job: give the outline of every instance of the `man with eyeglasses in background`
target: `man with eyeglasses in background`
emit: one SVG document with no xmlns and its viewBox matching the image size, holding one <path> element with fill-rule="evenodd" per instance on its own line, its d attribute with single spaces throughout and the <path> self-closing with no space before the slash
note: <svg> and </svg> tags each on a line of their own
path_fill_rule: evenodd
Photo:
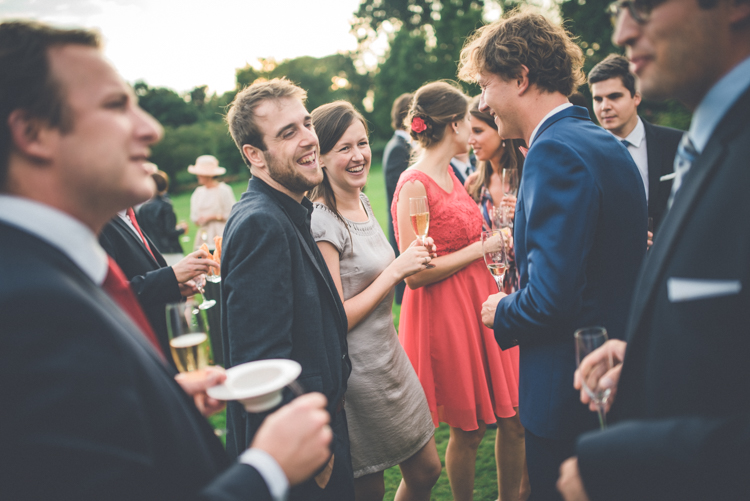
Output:
<svg viewBox="0 0 750 501">
<path fill-rule="evenodd" d="M 584 377 L 592 385 L 601 362 L 611 357 L 617 365 L 598 380 L 601 387 L 610 386 L 616 398 L 612 411 L 614 425 L 604 431 L 584 435 L 577 441 L 576 456 L 562 464 L 558 488 L 566 500 L 645 500 L 750 499 L 750 339 L 748 327 L 750 323 L 750 164 L 750 2 L 746 0 L 659 0 L 617 2 L 612 8 L 615 19 L 614 43 L 626 46 L 632 70 L 640 78 L 640 89 L 645 99 L 677 98 L 693 111 L 692 122 L 678 149 L 670 208 L 661 224 L 660 235 L 641 271 L 628 328 L 627 342 L 611 341 L 585 359 L 574 377 L 578 389 Z M 581 401 L 591 403 L 582 391 Z"/>
</svg>

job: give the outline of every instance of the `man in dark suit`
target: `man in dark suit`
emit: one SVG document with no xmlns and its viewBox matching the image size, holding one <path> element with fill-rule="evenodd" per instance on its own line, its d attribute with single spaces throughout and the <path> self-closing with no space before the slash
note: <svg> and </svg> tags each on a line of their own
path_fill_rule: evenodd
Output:
<svg viewBox="0 0 750 501">
<path fill-rule="evenodd" d="M 625 47 L 645 99 L 678 98 L 694 115 L 677 153 L 674 199 L 640 275 L 627 330 L 627 344 L 613 341 L 583 361 L 577 380 L 611 353 L 620 364 L 606 376 L 616 393 L 612 414 L 618 421 L 603 432 L 581 436 L 576 447 L 577 457 L 564 462 L 558 485 L 568 500 L 729 500 L 750 499 L 750 364 L 746 363 L 750 347 L 750 232 L 748 228 L 750 179 L 750 4 L 728 0 L 689 0 L 654 3 L 615 3 L 616 29 L 613 41 Z"/>
<path fill-rule="evenodd" d="M 230 132 L 253 176 L 245 193 L 233 208 L 224 232 L 222 259 L 222 325 L 225 353 L 224 359 L 228 367 L 255 360 L 280 358 L 296 360 L 303 366 L 299 381 L 304 390 L 321 392 L 328 398 L 333 434 L 332 455 L 327 467 L 312 480 L 292 490 L 291 498 L 308 500 L 327 499 L 341 501 L 353 499 L 353 478 L 343 397 L 351 368 L 346 345 L 347 320 L 339 294 L 310 231 L 312 204 L 303 194 L 322 181 L 323 175 L 318 159 L 318 140 L 304 104 L 307 92 L 284 79 L 254 84 L 238 93 L 227 115 Z M 264 414 L 248 415 L 239 404 L 229 403 L 227 419 L 227 450 L 232 457 L 244 450 L 264 418 Z"/>
<path fill-rule="evenodd" d="M 532 500 L 559 499 L 555 486 L 560 463 L 572 453 L 577 435 L 597 427 L 596 418 L 580 406 L 577 393 L 568 385 L 576 365 L 573 333 L 578 327 L 603 325 L 614 339 L 623 337 L 626 317 L 637 271 L 644 256 L 647 226 L 646 199 L 638 171 L 626 149 L 613 136 L 592 123 L 585 109 L 571 105 L 566 98 L 583 78 L 581 50 L 561 27 L 552 24 L 538 13 L 517 13 L 479 30 L 462 51 L 460 78 L 477 81 L 483 90 L 479 108 L 492 110 L 502 138 L 523 138 L 530 146 L 525 160 L 515 213 L 514 236 L 516 261 L 521 279 L 518 292 L 490 296 L 482 308 L 484 324 L 494 328 L 496 340 L 503 349 L 520 345 L 520 373 L 519 406 L 521 421 L 525 428 L 526 453 Z M 518 37 L 524 37 L 527 49 L 517 52 Z M 541 54 L 557 54 L 555 61 Z"/>
<path fill-rule="evenodd" d="M 287 483 L 299 483 L 325 462 L 330 435 L 324 397 L 319 395 L 289 406 L 271 418 L 242 462 L 230 464 L 217 438 L 189 395 L 204 403 L 208 412 L 219 404 L 206 398 L 205 389 L 225 376 L 194 373 L 180 377 L 178 381 L 136 325 L 138 304 L 121 273 L 98 244 L 96 234 L 117 211 L 147 199 L 153 194 L 153 183 L 145 166 L 150 146 L 162 136 L 159 124 L 138 107 L 133 91 L 101 54 L 98 35 L 83 30 L 61 30 L 30 22 L 0 23 L 0 242 L 0 304 L 2 352 L 0 356 L 0 396 L 6 404 L 0 414 L 0 490 L 4 499 L 22 500 L 243 499 L 267 500 L 283 498 Z M 100 284 L 124 285 L 115 302 Z"/>
<path fill-rule="evenodd" d="M 401 174 L 409 166 L 412 149 L 409 135 L 404 124 L 411 103 L 412 93 L 404 93 L 397 98 L 392 105 L 391 116 L 394 134 L 385 147 L 383 155 L 383 172 L 385 180 L 387 200 L 388 234 L 389 241 L 397 258 L 400 253 L 395 237 L 391 212 L 391 207 L 395 190 Z M 401 304 L 405 288 L 405 282 L 401 281 L 396 287 L 395 300 L 396 304 Z"/>
<path fill-rule="evenodd" d="M 216 267 L 216 263 L 207 257 L 205 251 L 198 250 L 190 254 L 173 266 L 169 267 L 163 257 L 151 240 L 142 232 L 132 210 L 122 210 L 107 223 L 99 235 L 100 245 L 115 261 L 124 273 L 137 297 L 152 327 L 164 354 L 169 355 L 170 351 L 165 310 L 167 304 L 180 301 L 199 292 L 193 280 L 196 276 L 207 273 L 210 267 Z M 171 365 L 174 362 L 171 357 L 167 357 Z"/>
<path fill-rule="evenodd" d="M 619 139 L 628 149 L 642 177 L 648 204 L 648 215 L 653 221 L 654 231 L 658 226 L 666 210 L 672 184 L 674 159 L 683 131 L 651 124 L 638 116 L 637 108 L 641 101 L 641 95 L 636 89 L 635 76 L 630 72 L 628 60 L 621 55 L 611 54 L 593 68 L 588 75 L 588 82 L 593 98 L 593 109 L 600 124 Z"/>
</svg>

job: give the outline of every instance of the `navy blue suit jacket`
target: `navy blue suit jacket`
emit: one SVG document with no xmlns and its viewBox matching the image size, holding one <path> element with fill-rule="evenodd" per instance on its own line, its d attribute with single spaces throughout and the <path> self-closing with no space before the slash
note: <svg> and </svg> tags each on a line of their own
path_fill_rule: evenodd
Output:
<svg viewBox="0 0 750 501">
<path fill-rule="evenodd" d="M 553 439 L 569 439 L 597 426 L 595 414 L 582 405 L 572 384 L 576 364 L 573 333 L 577 328 L 595 325 L 605 326 L 612 338 L 622 338 L 637 273 L 646 251 L 647 205 L 640 175 L 627 149 L 612 135 L 592 123 L 585 108 L 572 106 L 547 119 L 540 128 L 525 160 L 515 216 L 514 235 L 516 261 L 520 276 L 520 290 L 500 300 L 495 317 L 495 336 L 502 349 L 520 344 L 520 415 L 523 425 L 537 436 Z"/>
</svg>

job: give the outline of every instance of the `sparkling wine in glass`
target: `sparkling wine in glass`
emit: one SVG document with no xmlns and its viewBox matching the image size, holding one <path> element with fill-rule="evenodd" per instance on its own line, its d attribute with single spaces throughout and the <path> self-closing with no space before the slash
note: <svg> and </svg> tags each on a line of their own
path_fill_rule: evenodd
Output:
<svg viewBox="0 0 750 501">
<path fill-rule="evenodd" d="M 205 368 L 210 364 L 209 353 L 208 322 L 204 311 L 187 302 L 166 304 L 167 326 L 171 353 L 179 372 L 189 372 Z"/>
<path fill-rule="evenodd" d="M 497 284 L 499 292 L 503 290 L 502 286 L 505 274 L 508 267 L 507 253 L 505 246 L 505 240 L 501 230 L 482 231 L 482 248 L 485 262 L 487 267 Z"/>
<path fill-rule="evenodd" d="M 423 245 L 427 236 L 429 227 L 429 221 L 430 217 L 427 196 L 409 198 L 410 210 L 410 216 L 412 227 L 420 243 Z"/>
<path fill-rule="evenodd" d="M 606 405 L 611 393 L 611 388 L 600 388 L 599 383 L 601 377 L 613 367 L 613 363 L 610 357 L 595 366 L 586 374 L 581 374 L 582 387 L 597 407 L 600 425 L 602 430 L 606 428 Z M 604 344 L 608 339 L 607 332 L 604 327 L 597 326 L 581 328 L 575 331 L 574 335 L 576 351 L 576 361 L 579 366 L 581 361 L 589 354 Z"/>
</svg>

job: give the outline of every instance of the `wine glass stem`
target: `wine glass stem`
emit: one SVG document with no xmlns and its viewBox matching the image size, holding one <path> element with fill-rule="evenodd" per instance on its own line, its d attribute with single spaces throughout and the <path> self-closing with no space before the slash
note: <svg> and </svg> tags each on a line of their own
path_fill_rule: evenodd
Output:
<svg viewBox="0 0 750 501">
<path fill-rule="evenodd" d="M 604 408 L 604 405 L 599 405 L 597 410 L 599 419 L 600 427 L 601 430 L 605 430 L 607 426 L 606 423 L 606 412 Z"/>
<path fill-rule="evenodd" d="M 503 292 L 503 289 L 502 284 L 504 279 L 504 275 L 500 276 L 493 276 L 494 280 L 495 279 L 499 292 Z"/>
</svg>

